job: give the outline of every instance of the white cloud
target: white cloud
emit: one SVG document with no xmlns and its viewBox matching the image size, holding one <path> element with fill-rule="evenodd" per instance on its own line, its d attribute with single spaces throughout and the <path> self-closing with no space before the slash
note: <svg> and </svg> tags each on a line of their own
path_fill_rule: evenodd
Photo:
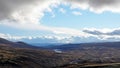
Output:
<svg viewBox="0 0 120 68">
<path fill-rule="evenodd" d="M 25 36 L 13 36 L 9 34 L 6 34 L 0 33 L 0 38 L 2 38 L 10 40 L 19 40 L 24 38 L 28 38 Z"/>
<path fill-rule="evenodd" d="M 120 41 L 120 28 L 109 29 L 107 28 L 100 29 L 90 28 L 87 28 L 83 29 L 83 32 L 90 34 L 97 37 L 97 38 L 101 40 L 110 41 L 110 40 L 113 41 Z"/>
<path fill-rule="evenodd" d="M 51 27 L 42 25 L 34 24 L 28 23 L 30 24 L 26 23 L 22 24 L 24 23 L 17 23 L 11 22 L 11 23 L 8 21 L 3 21 L 6 22 L 1 25 L 3 25 L 16 28 L 19 29 L 30 30 L 34 30 L 45 31 L 49 31 L 55 34 L 63 34 L 68 35 L 81 36 L 85 36 L 83 35 L 87 36 L 89 36 L 83 32 L 79 30 L 70 28 L 58 27 Z M 7 22 L 8 22 L 8 23 L 7 24 Z"/>
<path fill-rule="evenodd" d="M 66 13 L 66 10 L 62 8 L 61 8 L 58 10 L 62 13 Z"/>
<path fill-rule="evenodd" d="M 84 10 L 88 8 L 89 4 L 88 5 L 88 0 L 64 0 L 65 3 L 69 3 L 71 5 L 71 9 L 77 8 L 84 9 Z"/>
<path fill-rule="evenodd" d="M 71 13 L 78 16 L 82 15 L 82 13 L 78 11 L 74 11 Z"/>
<path fill-rule="evenodd" d="M 44 12 L 49 11 L 47 12 L 52 12 L 52 9 L 50 8 L 55 7 L 59 4 L 59 1 L 57 0 L 0 0 L 0 20 L 6 20 L 4 19 L 11 20 L 16 22 L 25 23 L 29 23 L 38 24 L 40 19 L 44 16 Z"/>
<path fill-rule="evenodd" d="M 110 35 L 111 36 L 116 35 L 120 35 L 120 28 L 109 29 L 107 28 L 100 29 L 92 28 L 87 28 L 83 29 L 83 31 L 84 32 L 95 35 Z"/>
</svg>

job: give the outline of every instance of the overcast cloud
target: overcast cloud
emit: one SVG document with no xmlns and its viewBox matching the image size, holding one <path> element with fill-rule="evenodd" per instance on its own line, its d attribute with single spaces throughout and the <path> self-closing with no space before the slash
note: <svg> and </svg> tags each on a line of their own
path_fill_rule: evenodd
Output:
<svg viewBox="0 0 120 68">
<path fill-rule="evenodd" d="M 51 8 L 52 6 L 56 6 L 58 4 L 58 0 L 51 0 L 53 1 L 49 0 L 0 0 L 0 20 L 4 20 L 8 19 L 6 20 L 11 20 L 15 22 L 23 22 L 21 23 L 25 22 L 23 23 L 29 23 L 27 22 L 31 23 L 35 22 L 33 23 L 38 23 L 39 19 L 44 16 L 44 13 L 45 11 L 52 12 Z"/>
<path fill-rule="evenodd" d="M 86 9 L 96 13 L 101 13 L 105 11 L 115 12 L 120 13 L 120 0 L 65 0 L 66 2 L 71 3 L 72 6 L 71 7 L 72 9 L 77 8 L 86 10 Z"/>
</svg>

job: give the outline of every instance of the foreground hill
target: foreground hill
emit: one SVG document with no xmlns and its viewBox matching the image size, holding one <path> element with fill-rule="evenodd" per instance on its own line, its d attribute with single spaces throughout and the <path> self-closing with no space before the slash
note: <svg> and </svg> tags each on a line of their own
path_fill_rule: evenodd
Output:
<svg viewBox="0 0 120 68">
<path fill-rule="evenodd" d="M 66 63 L 65 59 L 61 58 L 62 57 L 58 55 L 53 52 L 48 51 L 44 50 L 39 50 L 25 49 L 20 49 L 22 48 L 18 49 L 17 48 L 15 49 L 16 48 L 1 47 L 0 50 L 0 68 L 17 68 L 15 67 L 19 68 L 17 67 L 24 68 L 50 68 L 52 67 L 62 65 L 65 61 Z"/>
<path fill-rule="evenodd" d="M 21 42 L 16 42 L 18 43 L 13 42 L 3 39 L 0 38 L 0 68 L 49 68 L 62 65 L 66 63 L 69 59 L 70 58 L 64 57 L 64 58 L 59 54 L 58 54 L 53 51 L 51 51 L 40 48 L 28 45 L 28 44 Z"/>
</svg>

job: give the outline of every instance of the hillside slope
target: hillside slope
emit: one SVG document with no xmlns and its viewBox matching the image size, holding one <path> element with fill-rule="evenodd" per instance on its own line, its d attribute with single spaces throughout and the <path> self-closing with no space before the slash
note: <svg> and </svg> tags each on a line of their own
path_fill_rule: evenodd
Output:
<svg viewBox="0 0 120 68">
<path fill-rule="evenodd" d="M 25 43 L 21 42 L 14 43 L 4 39 L 0 39 L 0 68 L 49 68 L 61 65 L 65 63 L 66 63 L 68 58 L 62 58 L 62 56 L 58 54 L 57 54 L 53 51 L 51 51 L 43 49 L 37 47 L 37 48 L 33 46 L 31 46 Z"/>
</svg>

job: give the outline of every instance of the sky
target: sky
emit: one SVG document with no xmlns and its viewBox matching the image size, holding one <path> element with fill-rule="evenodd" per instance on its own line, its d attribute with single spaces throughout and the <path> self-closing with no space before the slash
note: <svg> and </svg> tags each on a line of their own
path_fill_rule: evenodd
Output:
<svg viewBox="0 0 120 68">
<path fill-rule="evenodd" d="M 0 37 L 11 40 L 16 41 L 34 42 L 39 43 L 39 42 L 50 43 L 77 43 L 90 42 L 109 41 L 120 41 L 120 19 L 119 21 L 120 15 L 120 0 L 0 0 Z"/>
</svg>

